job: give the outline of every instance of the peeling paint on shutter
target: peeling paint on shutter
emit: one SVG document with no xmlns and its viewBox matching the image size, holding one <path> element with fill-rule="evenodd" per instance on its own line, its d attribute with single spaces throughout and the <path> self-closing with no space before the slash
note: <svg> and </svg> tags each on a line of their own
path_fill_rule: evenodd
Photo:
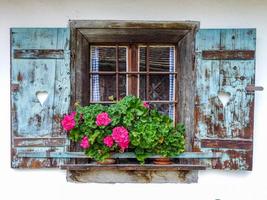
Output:
<svg viewBox="0 0 267 200">
<path fill-rule="evenodd" d="M 212 168 L 217 169 L 248 170 L 252 170 L 253 144 L 254 101 L 254 92 L 247 92 L 246 87 L 255 85 L 255 61 L 256 33 L 256 29 L 202 29 L 197 33 L 196 42 L 196 84 L 197 84 L 195 104 L 195 128 L 194 151 L 213 152 L 223 152 L 223 157 L 219 160 L 214 160 L 209 163 Z M 229 96 L 229 102 L 225 101 L 224 104 L 220 95 L 224 95 L 226 101 Z"/>
<path fill-rule="evenodd" d="M 68 145 L 68 141 L 65 134 L 62 130 L 60 125 L 60 121 L 63 114 L 68 112 L 70 101 L 70 69 L 69 46 L 69 29 L 65 28 L 13 28 L 11 31 L 11 121 L 12 143 L 12 161 L 11 166 L 14 168 L 37 168 L 56 167 L 65 162 L 61 159 L 43 158 L 22 158 L 18 156 L 19 153 L 28 152 L 35 152 L 40 154 L 54 152 L 65 152 Z M 41 103 L 37 98 L 42 98 Z"/>
</svg>

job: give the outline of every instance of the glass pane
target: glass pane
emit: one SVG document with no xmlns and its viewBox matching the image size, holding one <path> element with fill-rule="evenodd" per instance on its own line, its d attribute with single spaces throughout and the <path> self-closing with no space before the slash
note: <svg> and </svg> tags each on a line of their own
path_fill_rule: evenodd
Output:
<svg viewBox="0 0 267 200">
<path fill-rule="evenodd" d="M 116 46 L 93 46 L 91 50 L 91 65 L 95 65 L 97 64 L 97 67 L 95 68 L 92 66 L 92 71 L 116 71 Z M 125 47 L 119 47 L 119 71 L 126 71 L 127 59 L 127 55 L 126 57 L 127 52 L 127 48 Z"/>
<path fill-rule="evenodd" d="M 170 68 L 170 59 L 173 59 L 171 58 L 170 57 L 170 48 L 172 47 L 149 47 L 149 71 L 163 71 L 168 72 Z"/>
<path fill-rule="evenodd" d="M 146 75 L 140 75 L 139 78 L 140 76 L 139 80 L 140 78 L 139 83 L 139 97 L 143 100 L 147 100 L 146 91 Z"/>
<path fill-rule="evenodd" d="M 172 119 L 174 119 L 174 110 L 175 108 L 173 103 L 169 104 L 157 103 L 151 103 L 149 104 L 153 107 L 152 108 L 156 109 L 161 113 L 165 115 L 167 115 Z"/>
<path fill-rule="evenodd" d="M 169 67 L 174 65 L 174 47 L 170 46 L 149 46 L 149 71 L 158 72 L 164 71 L 165 72 L 172 72 L 175 70 Z M 139 49 L 139 70 L 142 71 L 146 71 L 147 49 L 147 47 L 142 47 L 142 45 Z"/>
<path fill-rule="evenodd" d="M 116 97 L 116 76 L 112 75 L 92 75 L 92 78 L 91 101 L 110 101 L 110 98 L 111 96 Z M 94 83 L 94 79 L 98 79 L 98 83 L 96 80 Z M 99 85 L 99 86 L 96 85 L 100 84 Z"/>
<path fill-rule="evenodd" d="M 98 65 L 98 69 L 94 69 L 93 67 L 92 71 L 115 71 L 116 69 L 116 48 L 114 47 L 92 47 L 92 54 L 95 54 L 93 55 L 92 56 L 92 60 L 93 62 L 95 58 Z"/>
<path fill-rule="evenodd" d="M 162 74 L 158 75 L 154 74 L 149 74 L 147 82 L 147 74 L 139 75 L 139 96 L 142 100 L 151 101 L 172 101 L 174 102 L 175 98 L 175 74 Z M 175 50 L 173 46 L 149 46 L 149 72 L 175 72 L 175 60 L 174 56 Z M 158 111 L 164 114 L 169 115 L 173 120 L 174 116 L 174 103 L 156 103 L 151 103 Z M 139 46 L 139 71 L 147 71 L 146 65 L 147 55 L 147 47 L 143 46 Z M 149 89 L 148 94 L 147 93 L 147 84 Z"/>
<path fill-rule="evenodd" d="M 151 75 L 150 73 L 149 78 L 149 97 L 147 97 L 146 90 L 146 81 L 147 83 L 146 75 L 140 75 L 139 92 L 139 97 L 144 100 L 157 100 L 174 101 L 174 76 L 172 75 Z"/>
<path fill-rule="evenodd" d="M 127 55 L 126 57 L 127 53 L 127 48 L 125 47 L 119 47 L 119 71 L 126 71 L 127 65 Z"/>
<path fill-rule="evenodd" d="M 91 101 L 111 101 L 112 99 L 116 100 L 116 74 L 109 75 L 93 74 L 91 76 Z M 92 46 L 91 51 L 91 71 L 96 72 L 111 71 L 116 72 L 116 46 Z M 127 67 L 127 47 L 120 46 L 118 50 L 118 63 L 119 71 L 126 71 Z M 119 85 L 118 90 L 119 98 L 126 96 L 126 75 L 119 75 Z"/>
<path fill-rule="evenodd" d="M 149 100 L 169 100 L 169 96 L 170 82 L 169 75 L 150 75 L 149 78 Z"/>
<path fill-rule="evenodd" d="M 112 99 L 116 100 L 116 75 L 91 75 L 91 101 L 112 101 Z M 121 99 L 126 96 L 126 75 L 119 75 L 119 99 Z"/>
<path fill-rule="evenodd" d="M 126 89 L 127 85 L 126 82 L 126 75 L 119 75 L 119 100 L 126 96 L 127 95 L 126 93 Z"/>
<path fill-rule="evenodd" d="M 140 47 L 139 50 L 139 70 L 142 71 L 146 71 L 146 47 Z"/>
</svg>

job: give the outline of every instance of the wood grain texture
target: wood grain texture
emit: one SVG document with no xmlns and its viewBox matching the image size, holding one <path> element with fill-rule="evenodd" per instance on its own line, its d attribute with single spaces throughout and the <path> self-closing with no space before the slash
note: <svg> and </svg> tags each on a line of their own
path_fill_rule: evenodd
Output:
<svg viewBox="0 0 267 200">
<path fill-rule="evenodd" d="M 256 33 L 255 29 L 203 29 L 198 32 L 196 40 L 196 62 L 197 70 L 196 79 L 195 112 L 195 131 L 194 150 L 206 152 L 220 152 L 224 153 L 219 162 L 211 162 L 211 167 L 217 169 L 252 170 L 252 156 L 253 134 L 254 110 L 254 93 L 247 93 L 246 86 L 255 84 L 255 59 L 245 60 L 241 59 L 235 60 L 229 60 L 221 59 L 217 60 L 209 59 L 203 59 L 203 51 L 255 51 L 256 47 Z M 218 96 L 220 92 L 228 93 L 230 96 L 228 103 L 224 106 Z M 240 149 L 236 148 L 240 145 Z"/>
<path fill-rule="evenodd" d="M 65 137 L 48 137 L 50 138 L 36 137 L 32 138 L 28 137 L 27 138 L 23 137 L 13 137 L 14 147 L 45 147 L 49 146 L 50 147 L 55 147 L 66 146 L 67 140 Z M 18 157 L 20 156 L 18 155 L 17 155 Z"/>
<path fill-rule="evenodd" d="M 132 20 L 82 20 L 71 20 L 69 21 L 70 27 L 77 28 L 84 28 L 91 29 L 89 28 L 110 29 L 120 29 L 124 28 L 133 29 L 172 29 L 187 30 L 191 30 L 198 29 L 200 23 L 197 21 L 152 21 Z"/>
<path fill-rule="evenodd" d="M 64 144 L 55 142 L 54 137 L 66 137 L 61 127 L 60 122 L 63 115 L 68 112 L 70 97 L 70 88 L 69 49 L 69 30 L 65 28 L 13 28 L 11 31 L 11 51 L 13 56 L 11 58 L 11 86 L 17 83 L 18 89 L 11 91 L 11 121 L 12 143 L 12 167 L 16 168 L 20 167 L 27 168 L 55 167 L 63 163 L 59 160 L 50 159 L 20 158 L 16 156 L 18 152 L 28 151 L 37 152 L 60 152 L 65 151 L 67 143 L 67 138 Z M 42 53 L 39 60 L 37 52 L 34 58 L 31 55 L 24 59 L 16 59 L 14 52 L 22 51 L 28 53 L 33 49 L 51 50 L 52 49 L 61 51 L 64 50 L 64 59 L 57 59 L 57 57 L 48 59 L 44 59 Z M 42 106 L 37 97 L 38 92 L 47 92 L 48 96 Z"/>
<path fill-rule="evenodd" d="M 243 140 L 223 139 L 225 140 L 219 139 L 202 139 L 201 142 L 201 147 L 204 148 L 217 148 L 234 149 L 240 149 L 251 150 L 253 148 L 253 144 L 252 141 L 248 140 Z"/>
<path fill-rule="evenodd" d="M 76 96 L 76 101 L 80 103 L 80 105 L 88 105 L 90 101 L 90 81 L 89 77 L 90 67 L 90 61 L 89 57 L 90 53 L 90 49 L 88 41 L 85 38 L 80 32 L 81 31 L 77 31 L 76 36 L 76 53 L 74 58 L 75 66 L 75 90 L 72 91 L 75 92 Z"/>
<path fill-rule="evenodd" d="M 176 43 L 186 35 L 189 31 L 190 30 L 168 29 L 137 29 L 139 28 L 133 29 L 126 29 L 128 28 L 120 29 L 91 29 L 87 28 L 89 29 L 79 29 L 79 30 L 88 41 L 90 43 L 167 43 L 171 44 L 172 43 Z"/>
<path fill-rule="evenodd" d="M 138 77 L 136 74 L 137 71 L 138 73 L 138 55 L 137 51 L 138 47 L 136 44 L 133 44 L 129 46 L 128 51 L 128 69 L 127 73 L 133 73 L 133 75 L 129 75 L 127 76 L 128 80 L 128 86 L 127 84 L 128 90 L 128 95 L 131 95 L 138 96 Z"/>
<path fill-rule="evenodd" d="M 17 59 L 64 59 L 64 50 L 62 49 L 14 49 L 13 53 L 13 57 Z"/>
<path fill-rule="evenodd" d="M 195 32 L 189 32 L 178 44 L 179 63 L 178 72 L 176 86 L 178 95 L 177 99 L 178 103 L 178 107 L 177 109 L 179 122 L 183 123 L 186 128 L 186 151 L 192 151 L 192 139 L 194 136 L 193 132 L 194 126 L 194 98 L 193 98 L 195 91 L 195 85 L 194 78 L 195 80 L 194 59 L 194 44 Z"/>
<path fill-rule="evenodd" d="M 253 60 L 255 57 L 255 51 L 247 50 L 215 50 L 209 51 L 206 50 L 202 51 L 202 59 L 207 60 Z"/>
</svg>

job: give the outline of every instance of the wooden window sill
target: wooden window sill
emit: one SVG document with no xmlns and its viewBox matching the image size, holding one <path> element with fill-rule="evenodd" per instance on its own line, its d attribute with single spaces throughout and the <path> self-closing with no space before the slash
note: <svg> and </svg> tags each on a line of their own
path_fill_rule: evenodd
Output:
<svg viewBox="0 0 267 200">
<path fill-rule="evenodd" d="M 129 171 L 144 170 L 166 170 L 170 171 L 185 170 L 204 170 L 208 167 L 206 165 L 202 165 L 198 164 L 194 165 L 195 164 L 174 164 L 164 165 L 146 164 L 142 164 L 144 165 L 138 164 L 108 164 L 106 165 L 94 163 L 90 163 L 88 164 L 65 164 L 61 166 L 61 169 L 68 170 L 125 170 Z"/>
</svg>

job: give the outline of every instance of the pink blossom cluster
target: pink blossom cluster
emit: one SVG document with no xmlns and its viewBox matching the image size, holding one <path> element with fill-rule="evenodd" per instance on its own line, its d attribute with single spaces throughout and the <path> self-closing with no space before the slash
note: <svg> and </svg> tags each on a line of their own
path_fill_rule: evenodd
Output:
<svg viewBox="0 0 267 200">
<path fill-rule="evenodd" d="M 103 139 L 103 143 L 107 146 L 111 148 L 112 147 L 114 143 L 113 139 L 111 135 L 108 136 L 107 136 Z"/>
<path fill-rule="evenodd" d="M 75 126 L 75 120 L 74 118 L 76 114 L 76 112 L 72 112 L 71 114 L 65 116 L 61 122 L 62 126 L 64 130 L 68 131 L 72 130 Z"/>
<path fill-rule="evenodd" d="M 122 126 L 117 127 L 113 128 L 112 133 L 111 135 L 106 136 L 103 140 L 103 142 L 106 146 L 111 148 L 113 145 L 115 141 L 117 144 L 121 149 L 123 151 L 127 148 L 128 148 L 130 142 L 129 137 L 129 133 L 127 129 Z M 64 130 L 68 131 L 72 130 L 75 126 L 75 119 L 76 112 L 72 112 L 71 114 L 65 116 L 63 120 L 61 122 L 62 125 Z M 109 117 L 108 113 L 104 112 L 101 113 L 96 116 L 96 124 L 99 126 L 106 126 L 110 124 L 112 120 Z M 84 136 L 80 142 L 80 146 L 84 149 L 86 149 L 90 147 L 90 142 L 88 137 Z"/>
<path fill-rule="evenodd" d="M 106 126 L 112 121 L 109 117 L 108 113 L 104 112 L 103 112 L 99 114 L 98 114 L 96 118 L 96 124 L 99 126 Z"/>
<path fill-rule="evenodd" d="M 90 145 L 89 140 L 87 136 L 84 136 L 80 143 L 80 146 L 84 149 L 86 149 L 90 147 Z"/>
<path fill-rule="evenodd" d="M 149 108 L 150 107 L 149 102 L 143 102 L 143 106 L 146 108 Z"/>
<path fill-rule="evenodd" d="M 130 140 L 129 139 L 129 134 L 127 129 L 122 126 L 118 127 L 113 128 L 112 133 L 112 137 L 115 142 L 116 142 L 123 152 L 126 148 L 128 148 Z"/>
</svg>

